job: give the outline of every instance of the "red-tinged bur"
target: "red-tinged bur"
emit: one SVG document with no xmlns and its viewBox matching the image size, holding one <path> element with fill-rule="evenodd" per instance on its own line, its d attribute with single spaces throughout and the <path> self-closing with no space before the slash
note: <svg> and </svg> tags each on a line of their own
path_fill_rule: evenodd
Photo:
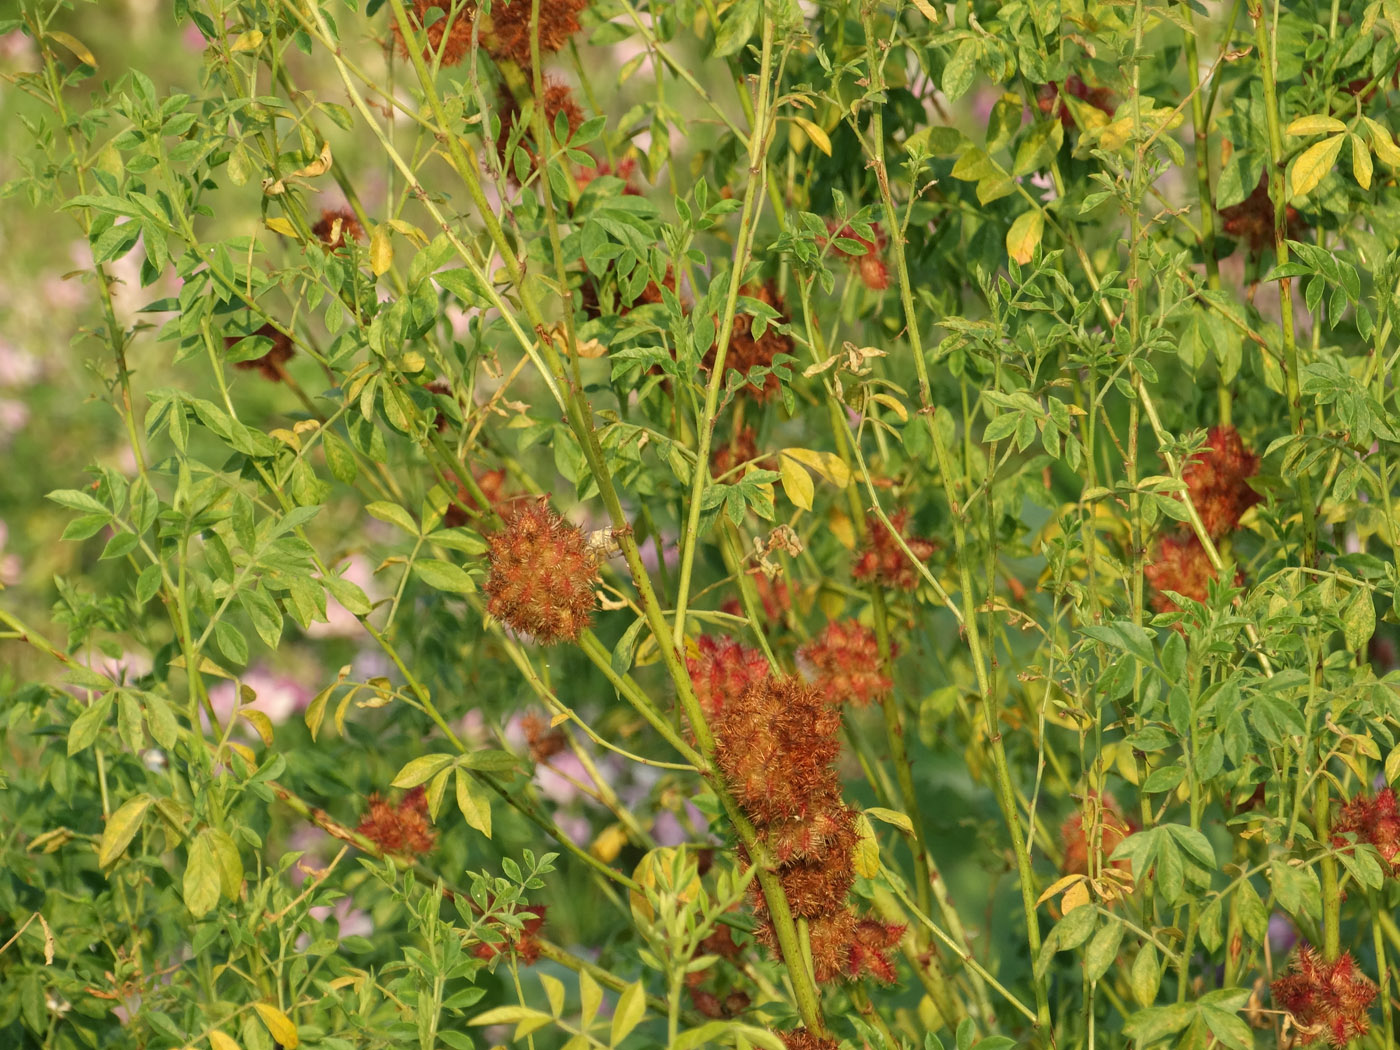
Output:
<svg viewBox="0 0 1400 1050">
<path fill-rule="evenodd" d="M 1152 559 L 1144 568 L 1144 576 L 1155 592 L 1150 602 L 1154 609 L 1162 613 L 1180 611 L 1180 607 L 1163 592 L 1170 590 L 1196 601 L 1205 602 L 1208 597 L 1209 583 L 1218 576 L 1199 540 L 1193 534 L 1182 537 L 1167 536 L 1160 539 L 1153 553 Z M 1237 572 L 1234 583 L 1238 586 L 1243 584 L 1243 575 Z"/>
<path fill-rule="evenodd" d="M 564 114 L 570 138 L 585 121 L 585 114 L 575 99 L 570 85 L 551 77 L 545 77 L 543 91 L 543 108 L 549 135 L 554 133 L 556 116 Z M 515 171 L 513 161 L 506 153 L 509 141 L 520 118 L 520 109 L 509 89 L 503 85 L 500 89 L 498 111 L 502 128 L 495 147 L 508 176 L 514 181 Z M 532 169 L 538 166 L 538 157 L 527 141 L 533 139 L 533 127 L 524 129 L 525 137 L 522 141 L 529 155 Z"/>
<path fill-rule="evenodd" d="M 848 703 L 858 706 L 865 706 L 888 693 L 894 684 L 881 670 L 877 641 L 874 632 L 854 621 L 833 621 L 828 624 L 821 634 L 798 651 L 799 658 L 811 667 L 811 682 L 831 704 Z"/>
<path fill-rule="evenodd" d="M 1090 839 L 1091 833 L 1097 836 L 1097 869 L 1113 853 L 1125 838 L 1139 830 L 1136 824 L 1125 817 L 1114 796 L 1090 792 L 1083 810 L 1073 813 L 1062 824 L 1060 831 L 1064 851 L 1062 870 L 1064 874 L 1089 874 Z M 1131 864 L 1127 861 L 1116 861 L 1114 866 L 1130 872 Z"/>
<path fill-rule="evenodd" d="M 311 227 L 312 233 L 331 251 L 341 247 L 348 241 L 362 242 L 365 238 L 365 231 L 352 210 L 348 208 L 322 210 L 322 217 Z"/>
<path fill-rule="evenodd" d="M 1233 426 L 1218 426 L 1210 429 L 1207 445 L 1189 460 L 1183 470 L 1183 479 L 1208 534 L 1215 540 L 1236 529 L 1243 514 L 1262 499 L 1247 483 L 1247 479 L 1258 473 L 1260 458 L 1246 448 Z"/>
<path fill-rule="evenodd" d="M 1308 1045 L 1321 1039 L 1333 1047 L 1343 1048 L 1352 1040 L 1366 1035 L 1369 1029 L 1369 1008 L 1377 993 L 1376 987 L 1359 971 L 1349 952 L 1345 952 L 1334 962 L 1328 962 L 1311 945 L 1303 944 L 1297 950 L 1287 973 L 1271 983 L 1273 1000 L 1291 1014 L 1299 1029 L 1299 1045 Z"/>
<path fill-rule="evenodd" d="M 545 921 L 546 905 L 533 905 L 521 909 L 517 914 L 524 923 L 519 931 L 509 927 L 500 927 L 499 932 L 503 933 L 503 940 L 496 942 L 482 942 L 475 947 L 474 954 L 478 959 L 489 960 L 506 950 L 515 952 L 525 964 L 532 964 L 538 959 L 541 945 L 537 936 Z"/>
<path fill-rule="evenodd" d="M 780 316 L 765 327 L 761 336 L 756 339 L 753 334 L 754 317 L 748 314 L 736 314 L 725 360 L 725 369 L 737 371 L 744 376 L 754 367 L 771 367 L 777 354 L 793 354 L 794 346 L 791 337 L 778 331 L 773 325 L 788 323 L 783 302 L 775 282 L 770 280 L 761 285 L 746 285 L 741 290 L 741 294 L 760 301 L 778 311 Z M 780 382 L 776 374 L 769 372 L 760 388 L 746 382 L 740 390 L 761 402 L 769 400 L 779 392 Z M 712 368 L 717 354 L 717 346 L 712 346 L 703 361 L 707 369 Z"/>
<path fill-rule="evenodd" d="M 728 637 L 701 636 L 695 643 L 696 654 L 687 658 L 687 669 L 699 703 L 707 721 L 712 722 L 721 717 L 725 708 L 745 693 L 749 687 L 764 681 L 771 674 L 768 662 L 761 651 L 743 645 Z"/>
<path fill-rule="evenodd" d="M 787 1050 L 837 1050 L 839 1044 L 835 1039 L 816 1035 L 805 1028 L 799 1028 L 794 1030 L 777 1033 L 783 1042 Z"/>
<path fill-rule="evenodd" d="M 532 14 L 532 0 L 497 0 L 492 5 L 492 29 L 485 42 L 489 52 L 496 60 L 510 60 L 527 69 L 532 68 L 530 27 Z M 578 16 L 587 5 L 587 0 L 539 0 L 538 21 L 539 52 L 542 57 L 558 52 L 581 27 Z"/>
<path fill-rule="evenodd" d="M 509 500 L 504 493 L 506 474 L 503 469 L 495 469 L 473 474 L 478 486 L 492 508 L 499 513 Z M 465 485 L 459 482 L 452 502 L 444 511 L 443 526 L 449 528 L 465 525 L 468 519 L 468 511 L 480 511 L 475 498 Z"/>
<path fill-rule="evenodd" d="M 386 854 L 405 856 L 421 856 L 431 852 L 436 842 L 436 832 L 429 822 L 425 788 L 420 786 L 411 790 L 395 806 L 374 793 L 370 795 L 366 812 L 357 828 L 358 832 L 373 842 Z"/>
<path fill-rule="evenodd" d="M 597 559 L 581 529 L 560 517 L 543 498 L 537 501 L 516 501 L 503 511 L 503 529 L 487 538 L 490 570 L 484 589 L 488 597 L 488 612 L 509 627 L 544 644 L 574 640 L 591 624 L 597 601 L 593 586 L 597 573 Z"/>
<path fill-rule="evenodd" d="M 712 723 L 719 766 L 741 806 L 761 825 L 788 820 L 805 820 L 828 805 L 831 798 L 839 794 L 839 783 L 833 765 L 839 751 L 840 711 L 825 703 L 819 693 L 796 677 L 770 677 L 746 690 L 734 703 L 724 706 Z"/>
<path fill-rule="evenodd" d="M 567 749 L 568 739 L 561 729 L 551 726 L 548 720 L 533 712 L 522 717 L 520 724 L 531 759 L 537 764 L 546 762 L 551 758 Z"/>
<path fill-rule="evenodd" d="M 911 591 L 918 586 L 919 572 L 900 546 L 895 536 L 877 516 L 870 515 L 867 519 L 869 537 L 865 547 L 852 570 L 853 578 L 859 581 L 873 581 L 887 588 Z M 889 516 L 889 520 L 919 562 L 928 562 L 936 549 L 934 541 L 922 537 L 910 536 L 906 530 L 910 514 L 905 510 L 901 510 Z"/>
<path fill-rule="evenodd" d="M 1243 241 L 1252 255 L 1260 255 L 1265 247 L 1272 246 L 1275 240 L 1275 208 L 1269 193 L 1267 171 L 1262 174 L 1256 187 L 1243 201 L 1220 210 L 1223 232 Z M 1289 239 L 1299 239 L 1306 228 L 1297 210 L 1290 205 L 1285 208 Z"/>
<path fill-rule="evenodd" d="M 435 13 L 427 29 L 427 45 L 422 56 L 425 62 L 432 63 L 439 54 L 442 67 L 454 66 L 461 63 L 471 49 L 473 21 L 477 12 L 474 4 L 457 5 L 451 0 L 414 0 L 405 6 L 410 23 L 410 33 L 416 39 L 420 39 L 425 21 L 429 21 L 429 12 Z M 404 28 L 391 14 L 391 26 L 400 55 L 406 59 L 410 57 Z"/>
<path fill-rule="evenodd" d="M 276 382 L 282 379 L 282 366 L 293 356 L 294 350 L 290 337 L 270 323 L 266 323 L 250 335 L 265 337 L 272 341 L 272 347 L 263 355 L 258 358 L 234 362 L 234 367 L 246 371 L 258 371 L 268 380 Z M 225 338 L 226 349 L 231 349 L 245 337 L 241 336 Z"/>
<path fill-rule="evenodd" d="M 1385 787 L 1372 798 L 1359 794 L 1342 806 L 1331 828 L 1333 845 L 1337 848 L 1350 850 L 1350 843 L 1343 837 L 1349 833 L 1355 834 L 1358 841 L 1371 843 L 1389 866 L 1391 875 L 1400 875 L 1400 814 L 1397 810 L 1397 797 L 1393 788 Z"/>
</svg>

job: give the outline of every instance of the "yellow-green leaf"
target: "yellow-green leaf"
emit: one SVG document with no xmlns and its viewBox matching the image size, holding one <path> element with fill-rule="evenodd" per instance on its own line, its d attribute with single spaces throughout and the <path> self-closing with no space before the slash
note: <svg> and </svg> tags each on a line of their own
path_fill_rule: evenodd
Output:
<svg viewBox="0 0 1400 1050">
<path fill-rule="evenodd" d="M 390 227 L 385 223 L 375 226 L 371 239 L 370 252 L 370 260 L 373 273 L 377 276 L 384 274 L 392 267 L 394 253 L 392 244 Z"/>
<path fill-rule="evenodd" d="M 612 1019 L 609 1043 L 611 1047 L 617 1047 L 644 1017 L 646 1008 L 645 995 L 642 985 L 639 981 L 630 985 L 621 993 L 617 1007 Z"/>
<path fill-rule="evenodd" d="M 834 453 L 802 448 L 783 449 L 783 455 L 794 459 L 808 467 L 828 482 L 844 488 L 850 481 L 850 472 L 843 460 Z"/>
<path fill-rule="evenodd" d="M 1032 210 L 1023 213 L 1015 220 L 1006 236 L 1006 244 L 1008 255 L 1020 265 L 1027 265 L 1033 257 L 1036 247 L 1040 244 L 1043 234 L 1043 216 L 1039 210 Z"/>
<path fill-rule="evenodd" d="M 869 400 L 887 408 L 895 414 L 901 423 L 907 422 L 909 417 L 906 407 L 898 400 L 891 395 L 884 393 L 876 393 L 869 396 Z"/>
<path fill-rule="evenodd" d="M 99 867 L 106 868 L 121 857 L 139 829 L 152 800 L 151 796 L 143 793 L 128 800 L 109 819 L 101 839 L 98 852 Z"/>
<path fill-rule="evenodd" d="M 299 1046 L 299 1036 L 295 1025 L 288 1016 L 279 1009 L 267 1003 L 255 1002 L 253 1006 L 274 1040 L 286 1050 L 296 1050 Z"/>
<path fill-rule="evenodd" d="M 237 846 L 230 835 L 224 832 L 215 830 L 210 833 L 210 843 L 214 851 L 218 866 L 221 891 L 224 897 L 230 900 L 237 899 L 242 885 L 244 870 Z"/>
<path fill-rule="evenodd" d="M 272 217 L 265 220 L 265 225 L 271 230 L 283 236 L 294 238 L 297 236 L 295 228 L 290 221 L 282 217 Z"/>
<path fill-rule="evenodd" d="M 195 838 L 189 849 L 188 861 L 182 882 L 182 890 L 186 905 L 195 918 L 201 918 L 208 914 L 217 904 L 221 890 L 221 877 L 217 855 L 211 837 L 211 830 L 207 829 Z"/>
<path fill-rule="evenodd" d="M 492 834 L 492 819 L 489 799 L 485 798 L 476 791 L 467 772 L 459 768 L 456 772 L 456 780 L 455 787 L 457 803 L 464 818 L 470 826 L 481 832 L 489 840 Z"/>
<path fill-rule="evenodd" d="M 1371 143 L 1377 157 L 1384 163 L 1393 168 L 1400 168 L 1400 151 L 1390 133 L 1383 125 L 1368 117 L 1362 117 L 1370 135 Z"/>
<path fill-rule="evenodd" d="M 540 973 L 539 979 L 544 989 L 553 1016 L 557 1018 L 562 1015 L 566 999 L 566 991 L 563 982 L 551 975 Z"/>
<path fill-rule="evenodd" d="M 249 51 L 255 51 L 262 43 L 264 35 L 260 29 L 253 29 L 239 35 L 230 46 L 230 51 L 235 53 Z"/>
<path fill-rule="evenodd" d="M 1331 170 L 1339 155 L 1345 136 L 1341 135 L 1334 135 L 1313 145 L 1298 158 L 1291 171 L 1292 199 L 1304 196 L 1316 188 Z"/>
<path fill-rule="evenodd" d="M 272 722 L 267 714 L 255 708 L 244 708 L 239 711 L 240 716 L 249 722 L 258 734 L 265 746 L 271 746 L 274 739 Z"/>
<path fill-rule="evenodd" d="M 85 64 L 97 68 L 97 63 L 95 57 L 89 48 L 74 36 L 68 33 L 60 31 L 49 31 L 45 34 L 51 39 L 59 43 Z"/>
<path fill-rule="evenodd" d="M 827 156 L 832 156 L 832 146 L 828 135 L 821 127 L 805 117 L 795 116 L 791 119 L 804 131 L 813 144 Z"/>
<path fill-rule="evenodd" d="M 1341 132 L 1347 128 L 1344 123 L 1332 117 L 1324 115 L 1308 115 L 1296 119 L 1287 126 L 1286 133 L 1290 135 L 1299 136 Z"/>
<path fill-rule="evenodd" d="M 1353 173 L 1360 188 L 1368 190 L 1371 186 L 1373 167 L 1369 149 L 1360 136 L 1351 134 Z"/>
<path fill-rule="evenodd" d="M 872 807 L 864 811 L 867 816 L 891 825 L 898 828 L 906 833 L 912 834 L 914 829 L 911 819 L 903 813 L 896 810 L 879 807 Z"/>
<path fill-rule="evenodd" d="M 404 789 L 411 789 L 426 782 L 453 761 L 453 756 L 446 754 L 430 754 L 413 759 L 402 768 L 392 782 L 393 787 Z"/>
<path fill-rule="evenodd" d="M 231 1037 L 220 1030 L 216 1029 L 209 1033 L 209 1042 L 212 1050 L 241 1050 L 239 1044 Z"/>
<path fill-rule="evenodd" d="M 880 869 L 879 846 L 869 819 L 863 814 L 857 818 L 856 827 L 858 838 L 853 857 L 855 872 L 864 878 L 876 878 Z"/>
<path fill-rule="evenodd" d="M 793 458 L 784 453 L 779 458 L 780 474 L 783 487 L 788 499 L 796 506 L 803 510 L 811 510 L 813 505 L 814 485 L 810 476 L 805 468 Z"/>
<path fill-rule="evenodd" d="M 602 1004 L 603 992 L 601 987 L 595 979 L 586 971 L 579 972 L 580 1018 L 580 1027 L 585 1030 L 590 1027 Z"/>
</svg>

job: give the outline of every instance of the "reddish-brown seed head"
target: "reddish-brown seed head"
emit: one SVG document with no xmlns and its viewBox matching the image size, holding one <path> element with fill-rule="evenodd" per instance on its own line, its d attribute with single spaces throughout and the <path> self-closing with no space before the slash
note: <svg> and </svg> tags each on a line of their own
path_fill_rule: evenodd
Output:
<svg viewBox="0 0 1400 1050">
<path fill-rule="evenodd" d="M 528 635 L 543 644 L 574 640 L 591 624 L 597 601 L 593 586 L 597 573 L 597 560 L 581 530 L 558 515 L 545 500 L 513 502 L 503 512 L 503 529 L 487 538 L 490 570 L 484 589 L 490 614 L 518 632 Z"/>
</svg>

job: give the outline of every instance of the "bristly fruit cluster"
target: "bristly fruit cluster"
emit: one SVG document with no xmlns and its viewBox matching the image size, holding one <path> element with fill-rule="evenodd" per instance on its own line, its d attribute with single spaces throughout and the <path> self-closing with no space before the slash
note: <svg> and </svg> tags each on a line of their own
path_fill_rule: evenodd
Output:
<svg viewBox="0 0 1400 1050">
<path fill-rule="evenodd" d="M 835 764 L 840 748 L 841 707 L 799 677 L 771 675 L 761 654 L 728 640 L 701 639 L 700 655 L 688 661 L 715 738 L 717 762 L 727 785 L 758 831 L 760 840 L 772 855 L 793 916 L 807 920 L 816 979 L 823 983 L 870 973 L 886 982 L 897 976 L 887 951 L 897 943 L 904 928 L 857 916 L 846 901 L 855 877 L 856 813 L 843 801 Z M 754 896 L 759 941 L 775 949 L 778 941 L 765 901 L 755 882 Z"/>
<path fill-rule="evenodd" d="M 1291 1014 L 1300 1031 L 1300 1043 L 1305 1046 L 1323 1038 L 1330 1046 L 1340 1048 L 1365 1035 L 1369 1029 L 1368 1010 L 1377 993 L 1376 986 L 1360 973 L 1350 953 L 1345 951 L 1335 962 L 1328 962 L 1311 945 L 1303 944 L 1298 948 L 1288 972 L 1272 982 L 1271 988 L 1274 1001 Z"/>
<path fill-rule="evenodd" d="M 436 843 L 436 832 L 429 820 L 425 788 L 421 786 L 410 790 L 395 806 L 377 794 L 369 795 L 367 811 L 355 830 L 376 844 L 384 854 L 402 856 L 422 856 L 432 851 Z"/>
<path fill-rule="evenodd" d="M 901 547 L 895 534 L 875 514 L 867 517 L 869 539 L 851 573 L 857 581 L 872 581 L 891 589 L 911 591 L 917 587 L 919 576 L 917 569 Z M 921 537 L 908 535 L 907 529 L 909 514 L 907 510 L 900 510 L 888 516 L 890 523 L 920 563 L 928 562 L 937 548 L 934 541 Z"/>
<path fill-rule="evenodd" d="M 294 355 L 294 348 L 290 337 L 271 323 L 265 323 L 250 335 L 266 338 L 272 340 L 272 346 L 266 353 L 257 358 L 234 362 L 234 367 L 242 370 L 259 372 L 267 379 L 275 382 L 283 379 L 283 365 Z M 231 349 L 247 336 L 235 336 L 224 339 L 226 348 Z"/>
<path fill-rule="evenodd" d="M 831 621 L 819 636 L 799 650 L 798 657 L 811 667 L 813 683 L 830 701 L 865 706 L 887 694 L 893 687 L 892 680 L 882 672 L 875 632 L 853 621 Z"/>
<path fill-rule="evenodd" d="M 414 36 L 421 33 L 427 21 L 427 47 L 422 56 L 429 63 L 437 56 L 444 67 L 459 65 L 470 52 L 474 23 L 478 13 L 475 3 L 454 5 L 447 0 L 414 0 L 406 9 Z M 531 65 L 530 24 L 533 5 L 527 0 L 513 0 L 509 3 L 499 1 L 492 4 L 490 24 L 480 29 L 481 46 L 497 61 L 511 61 L 527 70 Z M 588 0 L 540 0 L 538 19 L 539 52 L 542 56 L 557 53 L 581 27 L 578 17 Z M 404 27 L 391 17 L 391 26 L 402 57 L 409 57 Z M 431 21 L 428 14 L 435 9 L 443 13 Z"/>
<path fill-rule="evenodd" d="M 1260 501 L 1260 497 L 1246 482 L 1258 472 L 1259 456 L 1246 448 L 1235 429 L 1229 426 L 1217 426 L 1210 430 L 1206 446 L 1183 466 L 1182 477 L 1207 534 L 1216 541 L 1237 529 L 1244 513 Z M 1153 589 L 1152 606 L 1160 613 L 1179 611 L 1179 606 L 1164 592 L 1173 591 L 1202 603 L 1208 598 L 1209 583 L 1218 577 L 1198 536 L 1184 529 L 1162 537 L 1143 573 Z M 1237 572 L 1234 581 L 1236 586 L 1243 585 L 1243 575 Z"/>
<path fill-rule="evenodd" d="M 1063 822 L 1060 831 L 1064 852 L 1061 867 L 1064 874 L 1090 874 L 1091 836 L 1095 839 L 1093 853 L 1096 872 L 1127 837 L 1139 830 L 1138 825 L 1125 817 L 1117 800 L 1111 795 L 1101 795 L 1097 792 L 1089 792 L 1083 809 L 1074 812 Z M 1115 866 L 1130 871 L 1131 865 L 1126 861 L 1116 861 Z"/>
<path fill-rule="evenodd" d="M 484 588 L 490 614 L 514 630 L 545 644 L 575 640 L 591 623 L 597 600 L 593 587 L 598 568 L 597 559 L 582 530 L 561 518 L 542 497 L 537 501 L 516 501 L 503 510 L 503 528 L 487 538 L 490 572 Z"/>
<path fill-rule="evenodd" d="M 1392 875 L 1400 875 L 1400 814 L 1397 810 L 1397 797 L 1393 788 L 1387 786 L 1370 799 L 1360 793 L 1342 806 L 1331 828 L 1333 846 L 1339 849 L 1350 849 L 1350 845 L 1344 837 L 1348 833 L 1356 834 L 1357 841 L 1369 843 L 1374 846 Z"/>
</svg>

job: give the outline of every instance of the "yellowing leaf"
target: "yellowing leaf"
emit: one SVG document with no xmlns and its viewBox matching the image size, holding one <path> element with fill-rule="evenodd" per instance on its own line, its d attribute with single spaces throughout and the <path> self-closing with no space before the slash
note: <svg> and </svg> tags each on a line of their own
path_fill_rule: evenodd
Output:
<svg viewBox="0 0 1400 1050">
<path fill-rule="evenodd" d="M 390 227 L 386 224 L 382 224 L 375 227 L 371 238 L 370 257 L 372 271 L 377 276 L 381 275 L 389 270 L 393 264 L 393 248 L 391 238 Z"/>
<path fill-rule="evenodd" d="M 253 29 L 239 35 L 230 46 L 230 51 L 235 53 L 249 51 L 255 51 L 261 44 L 264 38 L 262 31 L 258 29 Z"/>
<path fill-rule="evenodd" d="M 1353 173 L 1356 180 L 1362 189 L 1369 190 L 1371 186 L 1373 167 L 1369 149 L 1359 135 L 1351 135 Z"/>
<path fill-rule="evenodd" d="M 252 725 L 266 747 L 273 744 L 273 726 L 268 714 L 254 708 L 246 708 L 239 711 L 240 715 Z"/>
<path fill-rule="evenodd" d="M 216 1029 L 209 1033 L 209 1042 L 212 1050 L 241 1050 L 239 1044 L 231 1037 L 220 1030 Z"/>
<path fill-rule="evenodd" d="M 426 782 L 453 761 L 452 756 L 445 754 L 430 754 L 410 760 L 399 772 L 392 782 L 393 787 L 404 789 L 411 789 Z"/>
<path fill-rule="evenodd" d="M 299 1045 L 299 1038 L 296 1026 L 284 1012 L 269 1004 L 255 1001 L 254 1008 L 275 1041 L 286 1050 L 295 1050 Z"/>
<path fill-rule="evenodd" d="M 896 415 L 901 423 L 908 422 L 908 412 L 904 405 L 891 395 L 884 393 L 876 393 L 869 396 L 869 400 L 887 408 Z"/>
<path fill-rule="evenodd" d="M 398 219 L 390 219 L 388 225 L 394 230 L 407 237 L 412 241 L 424 247 L 429 243 L 428 238 L 420 228 L 404 220 Z"/>
<path fill-rule="evenodd" d="M 646 1009 L 645 993 L 641 982 L 637 981 L 627 987 L 621 994 L 612 1019 L 609 1043 L 610 1047 L 616 1047 L 624 1040 L 644 1017 Z"/>
<path fill-rule="evenodd" d="M 186 905 L 195 918 L 201 918 L 208 914 L 217 904 L 221 890 L 221 877 L 218 860 L 211 837 L 213 829 L 207 829 L 198 835 L 190 846 L 187 866 L 182 881 L 182 890 Z"/>
<path fill-rule="evenodd" d="M 539 979 L 550 1005 L 551 1011 L 556 1018 L 562 1015 L 566 999 L 566 990 L 562 981 L 552 975 L 540 973 Z"/>
<path fill-rule="evenodd" d="M 470 777 L 465 770 L 459 768 L 456 772 L 455 783 L 456 800 L 463 817 L 469 825 L 482 833 L 489 840 L 492 834 L 492 819 L 489 799 L 484 798 L 475 790 Z"/>
<path fill-rule="evenodd" d="M 589 848 L 589 852 L 595 857 L 607 864 L 616 858 L 627 841 L 627 835 L 625 830 L 620 824 L 612 824 L 599 833 Z"/>
<path fill-rule="evenodd" d="M 75 37 L 68 33 L 60 31 L 48 31 L 46 35 L 63 46 L 85 64 L 97 68 L 97 63 L 95 57 L 88 47 Z"/>
<path fill-rule="evenodd" d="M 799 116 L 795 116 L 791 119 L 804 131 L 813 144 L 827 156 L 831 156 L 832 150 L 830 139 L 826 132 L 819 126 L 807 118 Z"/>
<path fill-rule="evenodd" d="M 795 459 L 811 469 L 829 482 L 843 488 L 850 482 L 850 472 L 843 460 L 834 453 L 802 448 L 791 448 L 783 451 L 783 455 Z"/>
<path fill-rule="evenodd" d="M 292 237 L 296 237 L 296 230 L 290 221 L 282 217 L 273 217 L 265 220 L 265 225 L 271 230 L 283 236 Z"/>
<path fill-rule="evenodd" d="M 1288 135 L 1298 136 L 1340 132 L 1347 129 L 1344 123 L 1332 117 L 1324 115 L 1308 115 L 1296 119 L 1289 124 L 1285 130 Z"/>
<path fill-rule="evenodd" d="M 1039 210 L 1032 210 L 1021 214 L 1012 225 L 1006 236 L 1006 245 L 1009 256 L 1019 264 L 1027 265 L 1033 257 L 1036 247 L 1040 244 L 1043 234 L 1043 216 Z"/>
<path fill-rule="evenodd" d="M 857 874 L 866 878 L 876 878 L 880 869 L 879 846 L 869 819 L 863 814 L 857 818 L 856 827 L 858 838 L 853 857 L 853 865 Z"/>
<path fill-rule="evenodd" d="M 908 834 L 913 834 L 913 827 L 912 820 L 905 814 L 896 810 L 879 807 L 873 807 L 865 810 L 867 816 L 891 825 L 898 828 Z"/>
<path fill-rule="evenodd" d="M 1400 168 L 1400 151 L 1390 133 L 1385 127 L 1371 118 L 1363 117 L 1364 122 L 1369 132 L 1372 146 L 1378 158 L 1384 163 L 1393 168 Z"/>
<path fill-rule="evenodd" d="M 1331 170 L 1339 155 L 1344 139 L 1344 135 L 1335 135 L 1313 145 L 1298 158 L 1291 171 L 1291 198 L 1295 199 L 1307 194 L 1317 187 Z"/>
<path fill-rule="evenodd" d="M 1087 905 L 1090 901 L 1088 889 L 1085 882 L 1079 882 L 1070 888 L 1064 895 L 1061 902 L 1062 912 L 1067 915 L 1076 908 Z"/>
<path fill-rule="evenodd" d="M 828 513 L 827 522 L 828 529 L 841 545 L 848 550 L 853 550 L 856 545 L 856 537 L 853 525 L 849 517 L 834 506 Z"/>
<path fill-rule="evenodd" d="M 1084 880 L 1085 876 L 1081 874 L 1068 874 L 1057 880 L 1044 890 L 1036 902 L 1037 907 L 1056 895 L 1072 886 L 1076 883 Z"/>
<path fill-rule="evenodd" d="M 274 180 L 270 178 L 264 180 L 263 187 L 265 194 L 271 196 L 281 195 L 286 192 L 286 179 L 299 177 L 310 178 L 321 175 L 328 171 L 332 163 L 332 153 L 328 142 L 323 145 L 317 158 L 307 165 L 293 172 L 289 176 Z"/>
<path fill-rule="evenodd" d="M 814 485 L 810 476 L 805 468 L 785 452 L 779 458 L 781 480 L 786 495 L 795 506 L 803 510 L 811 510 L 813 506 Z"/>
<path fill-rule="evenodd" d="M 935 24 L 941 23 L 941 18 L 937 10 L 926 0 L 913 0 L 914 6 L 927 18 Z"/>
<path fill-rule="evenodd" d="M 98 852 L 99 867 L 106 868 L 119 859 L 136 834 L 152 801 L 151 796 L 143 793 L 128 800 L 109 819 L 101 839 Z"/>
</svg>

